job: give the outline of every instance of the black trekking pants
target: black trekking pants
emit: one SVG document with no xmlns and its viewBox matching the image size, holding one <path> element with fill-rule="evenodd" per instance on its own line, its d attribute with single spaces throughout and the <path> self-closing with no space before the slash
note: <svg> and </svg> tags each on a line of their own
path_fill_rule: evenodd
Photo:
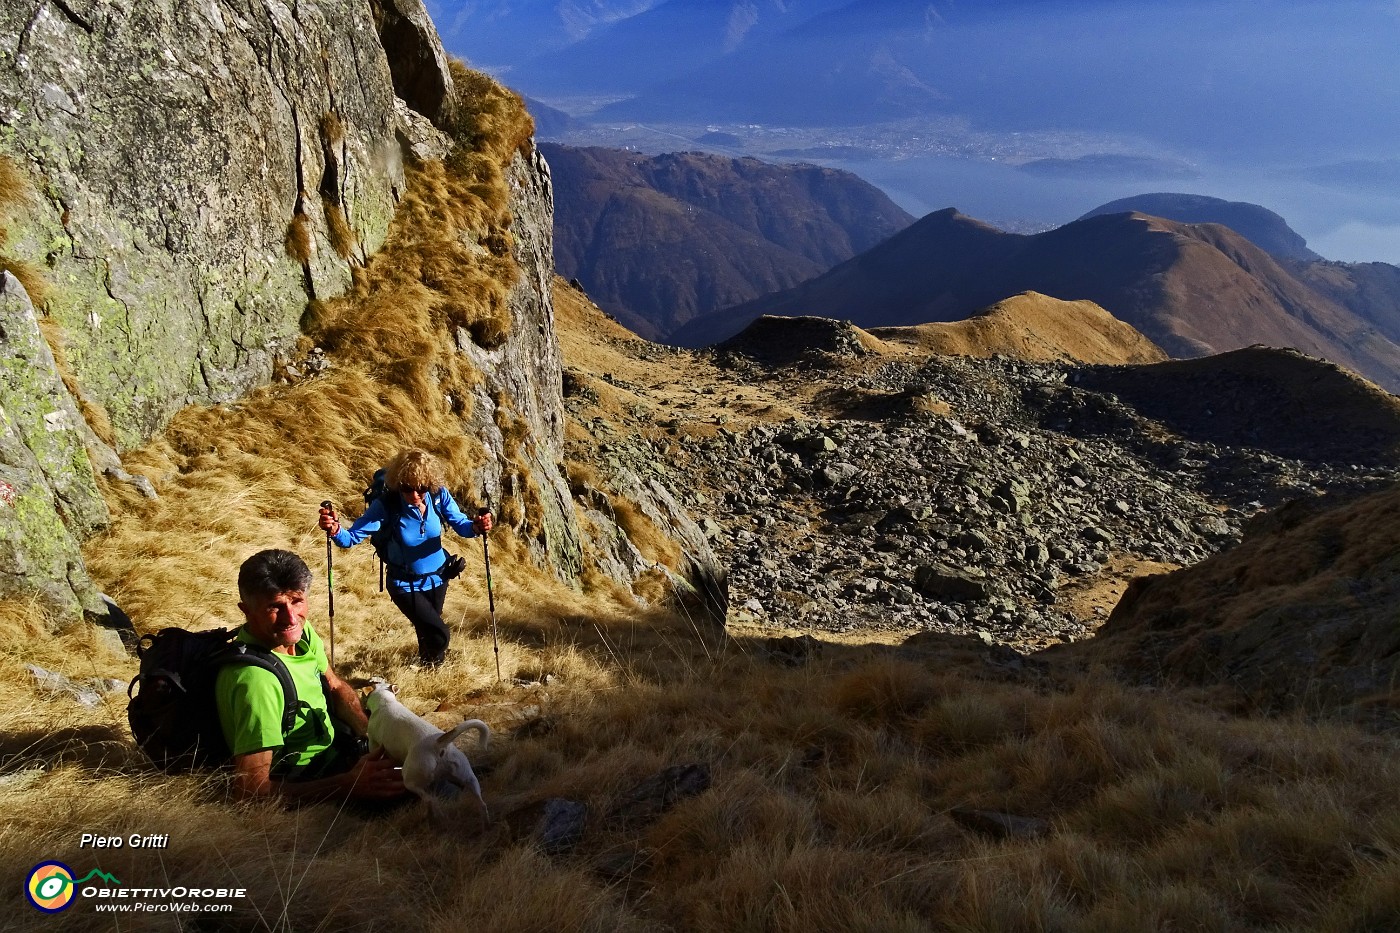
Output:
<svg viewBox="0 0 1400 933">
<path fill-rule="evenodd" d="M 419 592 L 400 592 L 390 588 L 390 594 L 392 601 L 414 626 L 418 641 L 419 662 L 425 664 L 438 664 L 443 661 L 450 639 L 450 632 L 441 616 L 448 585 L 444 584 L 431 590 Z"/>
</svg>

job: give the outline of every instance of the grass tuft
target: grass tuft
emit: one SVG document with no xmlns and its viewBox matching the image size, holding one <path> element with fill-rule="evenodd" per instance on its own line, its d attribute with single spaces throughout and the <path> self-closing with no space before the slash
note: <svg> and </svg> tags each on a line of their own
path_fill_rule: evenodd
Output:
<svg viewBox="0 0 1400 933">
<path fill-rule="evenodd" d="M 310 219 L 299 207 L 288 225 L 284 240 L 284 248 L 287 256 L 303 266 L 309 263 L 313 254 L 314 236 Z"/>
<path fill-rule="evenodd" d="M 329 241 L 334 251 L 343 259 L 350 261 L 355 260 L 358 240 L 346 217 L 343 209 L 328 198 L 322 198 L 323 211 L 327 225 Z"/>
</svg>

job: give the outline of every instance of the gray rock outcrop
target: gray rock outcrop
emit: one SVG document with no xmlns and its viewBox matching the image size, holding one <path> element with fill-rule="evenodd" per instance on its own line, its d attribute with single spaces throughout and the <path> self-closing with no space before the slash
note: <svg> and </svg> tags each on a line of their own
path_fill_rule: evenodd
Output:
<svg viewBox="0 0 1400 933">
<path fill-rule="evenodd" d="M 57 372 L 53 356 L 41 332 L 30 299 L 13 275 L 0 271 L 0 598 L 17 595 L 36 598 L 50 616 L 61 621 L 78 618 L 82 610 L 105 613 L 100 596 L 84 570 L 77 543 L 109 520 L 107 508 L 97 488 L 79 427 L 83 420 Z"/>
<path fill-rule="evenodd" d="M 716 432 L 712 438 L 680 435 L 666 457 L 687 505 L 711 512 L 710 540 L 729 571 L 735 622 L 760 622 L 840 634 L 863 628 L 975 636 L 986 642 L 1025 648 L 1085 638 L 1107 614 L 1090 617 L 1074 600 L 1125 561 L 1189 566 L 1236 544 L 1245 518 L 1294 498 L 1365 491 L 1393 484 L 1400 475 L 1400 455 L 1369 436 L 1300 435 L 1296 460 L 1257 447 L 1248 432 L 1208 439 L 1173 434 L 1110 394 L 1077 387 L 1085 368 L 1074 364 L 946 357 L 878 364 L 858 377 L 814 358 L 773 370 L 731 359 L 735 381 L 755 386 L 767 379 L 796 397 L 795 383 L 824 399 L 845 399 L 856 412 Z M 895 403 L 912 395 L 935 397 L 947 403 L 947 414 L 924 413 Z"/>
<path fill-rule="evenodd" d="M 539 559 L 551 563 L 560 575 L 571 580 L 580 572 L 582 557 L 580 532 L 566 479 L 556 465 L 563 461 L 564 427 L 562 416 L 562 359 L 554 326 L 552 225 L 553 201 L 548 165 L 533 147 L 528 156 L 517 153 L 507 174 L 511 192 L 513 254 L 520 274 L 510 295 L 511 327 L 509 338 L 497 349 L 485 349 L 474 343 L 465 329 L 458 332 L 457 345 L 486 377 L 477 388 L 468 432 L 481 438 L 490 454 L 482 481 L 499 503 L 504 495 L 533 495 L 541 508 L 535 537 L 527 540 Z M 509 451 L 498 423 L 498 400 L 504 399 L 513 410 L 509 414 L 522 419 L 528 427 L 527 440 L 516 453 L 535 488 L 531 491 L 502 488 Z"/>
<path fill-rule="evenodd" d="M 46 310 L 61 324 L 79 382 L 91 399 L 107 408 L 123 447 L 145 440 L 185 403 L 230 400 L 268 379 L 279 359 L 295 341 L 306 299 L 340 292 L 350 281 L 350 261 L 382 243 L 404 180 L 394 102 L 398 86 L 378 36 L 371 5 L 349 0 L 256 3 L 231 0 L 185 5 L 18 0 L 0 6 L 0 35 L 18 37 L 0 46 L 0 149 L 41 182 L 44 203 L 13 227 L 11 250 L 19 258 L 46 264 L 53 287 Z M 404 49 L 437 43 L 430 28 L 426 33 L 401 30 Z M 404 78 L 405 94 L 421 85 Z"/>
</svg>

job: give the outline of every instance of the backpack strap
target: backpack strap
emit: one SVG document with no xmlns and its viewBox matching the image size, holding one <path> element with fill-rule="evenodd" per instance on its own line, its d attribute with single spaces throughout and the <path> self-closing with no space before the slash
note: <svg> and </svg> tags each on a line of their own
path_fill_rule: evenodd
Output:
<svg viewBox="0 0 1400 933">
<path fill-rule="evenodd" d="M 297 713 L 310 706 L 300 699 L 290 673 L 284 664 L 277 660 L 269 649 L 235 640 L 230 641 L 228 654 L 221 662 L 221 666 L 232 664 L 254 666 L 272 673 L 277 679 L 281 687 L 284 699 L 284 709 L 282 721 L 282 732 L 284 736 L 292 731 Z M 231 634 L 238 630 L 230 629 Z"/>
</svg>

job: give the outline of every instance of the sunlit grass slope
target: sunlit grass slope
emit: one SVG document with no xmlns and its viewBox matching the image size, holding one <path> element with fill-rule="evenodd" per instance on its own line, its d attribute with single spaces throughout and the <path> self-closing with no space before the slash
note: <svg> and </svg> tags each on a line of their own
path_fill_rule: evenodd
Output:
<svg viewBox="0 0 1400 933">
<path fill-rule="evenodd" d="M 979 644 L 936 638 L 903 648 L 834 646 L 795 668 L 772 662 L 761 643 L 703 637 L 688 618 L 640 611 L 608 587 L 577 593 L 532 564 L 507 530 L 491 538 L 503 682 L 498 681 L 477 542 L 460 542 L 473 561 L 447 603 L 455 650 L 441 671 L 411 671 L 412 633 L 377 587 L 368 549 L 336 553 L 336 664 L 346 676 L 389 675 L 411 707 L 443 722 L 479 715 L 498 731 L 491 751 L 473 756 L 496 821 L 483 832 L 464 811 L 456 830 L 435 832 L 416 803 L 382 814 L 329 803 L 288 812 L 272 804 L 233 804 L 219 776 L 170 778 L 147 770 L 129 742 L 120 693 L 93 709 L 37 689 L 26 664 L 78 678 L 130 678 L 135 668 L 83 627 L 50 639 L 31 606 L 0 605 L 0 861 L 6 930 L 108 930 L 118 926 L 83 902 L 58 919 L 39 914 L 20 899 L 21 882 L 35 862 L 57 858 L 81 873 L 99 867 L 129 886 L 244 886 L 251 895 L 226 916 L 126 915 L 119 929 L 541 931 L 906 931 L 1380 930 L 1400 928 L 1400 810 L 1394 742 L 1342 726 L 1232 718 L 1193 698 L 1137 691 L 1102 680 L 988 666 Z M 507 235 L 489 189 L 465 205 L 462 164 L 494 166 L 464 188 L 500 186 L 499 166 L 521 140 L 488 128 L 445 166 L 419 166 L 388 245 L 368 263 L 351 294 L 314 310 L 308 331 L 333 347 L 334 369 L 297 387 L 267 387 L 234 406 L 188 410 L 126 465 L 151 475 L 162 495 L 151 503 L 110 488 L 117 523 L 86 551 L 92 573 L 144 629 L 235 623 L 237 563 L 262 546 L 292 547 L 322 574 L 325 538 L 313 528 L 317 502 L 334 491 L 352 490 L 400 444 L 419 443 L 441 453 L 459 481 L 477 453 L 455 430 L 444 388 L 476 377 L 449 348 L 458 285 L 478 275 L 426 253 L 466 229 L 479 238 Z M 708 764 L 712 787 L 647 820 L 612 812 L 637 783 L 668 766 Z M 590 818 L 573 851 L 546 855 L 531 837 L 544 801 L 561 796 L 587 805 Z M 1000 841 L 962 825 L 959 808 L 993 810 L 1045 821 L 1039 835 Z M 161 850 L 78 848 L 80 833 L 170 835 Z M 510 113 L 511 97 L 475 78 L 475 96 Z M 457 260 L 507 276 L 490 249 Z M 313 623 L 328 634 L 324 581 L 318 578 Z"/>
</svg>

